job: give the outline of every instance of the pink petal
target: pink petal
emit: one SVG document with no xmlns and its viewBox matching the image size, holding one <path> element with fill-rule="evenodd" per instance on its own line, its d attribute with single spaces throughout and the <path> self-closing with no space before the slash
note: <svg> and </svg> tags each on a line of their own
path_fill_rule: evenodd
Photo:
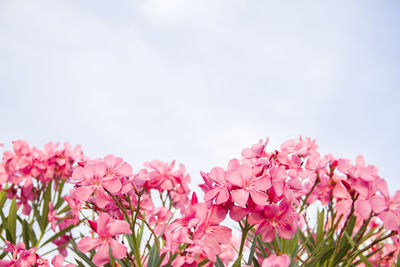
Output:
<svg viewBox="0 0 400 267">
<path fill-rule="evenodd" d="M 244 185 L 244 183 L 241 174 L 238 169 L 234 169 L 228 172 L 227 171 L 226 179 L 233 185 L 235 185 L 239 187 L 243 187 Z"/>
<path fill-rule="evenodd" d="M 281 222 L 276 226 L 277 234 L 281 237 L 287 240 L 291 239 L 293 237 L 294 233 L 292 226 L 293 225 L 285 222 Z M 294 228 L 297 229 L 297 228 L 298 227 Z"/>
<path fill-rule="evenodd" d="M 116 170 L 117 171 L 119 175 L 121 175 L 125 177 L 129 177 L 133 175 L 133 171 L 131 166 L 127 163 L 125 162 L 119 166 Z"/>
<path fill-rule="evenodd" d="M 210 214 L 209 212 L 209 217 L 208 219 L 210 224 L 214 224 L 215 225 L 220 223 L 225 219 L 227 212 L 228 211 L 224 208 L 220 206 L 212 206 L 210 210 L 209 208 Z"/>
<path fill-rule="evenodd" d="M 379 196 L 372 196 L 370 199 L 371 205 L 374 212 L 378 214 L 385 210 L 387 207 L 387 205 L 385 199 Z"/>
<path fill-rule="evenodd" d="M 232 235 L 232 229 L 229 228 L 225 226 L 213 226 L 208 228 L 207 230 L 212 230 L 212 232 L 208 235 L 211 237 L 221 244 L 224 244 L 229 243 L 230 239 Z"/>
<path fill-rule="evenodd" d="M 377 188 L 385 198 L 389 198 L 390 194 L 389 196 L 388 186 L 385 180 L 383 179 L 381 179 L 376 185 Z"/>
<path fill-rule="evenodd" d="M 269 225 L 266 226 L 262 228 L 264 228 L 262 232 L 262 240 L 265 242 L 270 242 L 274 240 L 275 236 L 275 232 L 273 227 Z"/>
<path fill-rule="evenodd" d="M 231 192 L 232 198 L 239 206 L 245 206 L 247 203 L 249 196 L 249 192 L 243 189 L 236 189 L 238 190 L 234 190 Z"/>
<path fill-rule="evenodd" d="M 211 179 L 220 184 L 226 184 L 225 177 L 225 172 L 222 168 L 218 167 L 215 167 L 210 171 L 210 175 Z"/>
<path fill-rule="evenodd" d="M 109 263 L 109 244 L 107 243 L 103 243 L 100 247 L 98 251 L 96 253 L 93 259 L 94 264 L 97 266 L 102 266 L 108 263 Z"/>
<path fill-rule="evenodd" d="M 122 185 L 119 179 L 112 179 L 106 180 L 106 179 L 102 181 L 102 183 L 103 187 L 109 191 L 109 192 L 113 194 L 117 193 L 121 190 L 122 186 Z"/>
<path fill-rule="evenodd" d="M 91 186 L 83 186 L 76 188 L 75 192 L 76 198 L 82 201 L 87 201 L 93 192 L 94 190 L 95 189 Z"/>
<path fill-rule="evenodd" d="M 337 167 L 339 171 L 345 174 L 348 174 L 350 169 L 351 169 L 352 166 L 351 165 L 350 161 L 346 159 L 340 159 L 339 158 Z"/>
<path fill-rule="evenodd" d="M 290 179 L 288 182 L 288 184 L 291 190 L 292 189 L 297 190 L 301 190 L 302 188 L 302 182 L 298 179 Z"/>
<path fill-rule="evenodd" d="M 268 190 L 271 186 L 271 180 L 266 176 L 264 176 L 253 180 L 251 183 L 252 188 L 254 188 L 263 191 Z"/>
<path fill-rule="evenodd" d="M 258 205 L 264 206 L 268 200 L 268 198 L 267 194 L 260 192 L 256 190 L 251 190 L 250 193 L 252 200 Z"/>
<path fill-rule="evenodd" d="M 283 182 L 279 180 L 273 180 L 272 183 L 273 190 L 274 190 L 277 196 L 282 196 L 283 192 Z"/>
<path fill-rule="evenodd" d="M 261 214 L 257 212 L 252 212 L 249 216 L 247 220 L 249 224 L 258 224 L 266 220 L 266 218 Z"/>
<path fill-rule="evenodd" d="M 101 208 L 103 208 L 111 201 L 112 201 L 109 197 L 105 192 L 103 188 L 102 189 L 100 186 L 95 195 L 95 201 L 97 205 Z"/>
<path fill-rule="evenodd" d="M 204 201 L 207 202 L 215 198 L 219 192 L 220 190 L 220 188 L 216 187 L 214 188 L 209 191 L 205 193 L 204 197 Z"/>
<path fill-rule="evenodd" d="M 114 239 L 111 239 L 110 242 L 111 249 L 113 257 L 114 257 L 117 259 L 121 259 L 125 257 L 127 252 L 127 248 Z"/>
<path fill-rule="evenodd" d="M 336 203 L 335 207 L 339 214 L 348 214 L 348 213 L 350 210 L 352 201 L 348 199 L 343 199 L 343 200 L 336 202 Z"/>
<path fill-rule="evenodd" d="M 105 176 L 106 174 L 107 167 L 105 163 L 103 162 L 99 162 L 92 165 L 91 164 L 92 170 L 93 177 L 94 176 L 100 178 Z"/>
<path fill-rule="evenodd" d="M 112 223 L 108 231 L 111 236 L 113 236 L 121 234 L 131 234 L 131 230 L 128 222 L 121 220 L 117 220 Z"/>
<path fill-rule="evenodd" d="M 242 207 L 236 206 L 232 206 L 232 208 L 230 210 L 230 216 L 233 220 L 238 221 L 242 220 L 248 213 L 249 215 L 250 210 Z"/>
<path fill-rule="evenodd" d="M 348 191 L 341 182 L 338 182 L 335 186 L 333 190 L 333 196 L 336 198 L 342 198 L 346 199 L 350 198 L 350 195 Z"/>
<path fill-rule="evenodd" d="M 394 213 L 390 212 L 382 212 L 381 214 L 380 212 L 379 218 L 383 221 L 385 228 L 389 230 L 396 231 L 398 227 L 399 223 L 399 218 Z"/>
<path fill-rule="evenodd" d="M 355 204 L 355 210 L 360 214 L 363 219 L 367 219 L 369 216 L 371 212 L 371 205 L 369 201 L 367 200 L 357 200 Z"/>
<path fill-rule="evenodd" d="M 109 232 L 107 230 L 107 226 L 110 222 L 110 216 L 106 213 L 101 213 L 97 221 L 97 231 L 99 235 L 105 235 Z"/>
<path fill-rule="evenodd" d="M 279 211 L 279 209 L 276 205 L 272 204 L 267 204 L 269 205 L 265 205 L 264 208 L 263 215 L 264 213 L 265 218 L 269 218 L 268 219 L 275 217 L 276 215 Z"/>
<path fill-rule="evenodd" d="M 100 245 L 101 244 L 101 240 L 97 238 L 85 237 L 81 239 L 77 245 L 78 249 L 82 252 L 84 253 L 88 252 L 93 249 Z"/>
<path fill-rule="evenodd" d="M 217 206 L 218 205 L 222 204 L 228 201 L 229 197 L 230 196 L 228 191 L 226 187 L 222 188 L 218 195 L 216 202 Z"/>
</svg>

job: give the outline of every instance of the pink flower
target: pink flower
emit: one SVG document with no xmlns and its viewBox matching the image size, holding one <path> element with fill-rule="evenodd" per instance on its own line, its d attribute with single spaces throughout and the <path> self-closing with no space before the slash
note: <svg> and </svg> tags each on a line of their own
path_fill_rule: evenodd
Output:
<svg viewBox="0 0 400 267">
<path fill-rule="evenodd" d="M 266 138 L 266 141 L 260 140 L 259 141 L 257 144 L 252 145 L 252 147 L 250 148 L 246 148 L 242 150 L 242 156 L 247 159 L 264 157 L 265 156 L 265 152 L 264 151 L 265 147 L 268 143 L 269 142 L 269 138 Z"/>
<path fill-rule="evenodd" d="M 359 155 L 356 159 L 356 164 L 355 166 L 351 165 L 350 161 L 346 159 L 339 159 L 338 162 L 338 167 L 337 165 L 338 170 L 347 175 L 353 178 L 358 178 L 363 180 L 369 182 L 377 180 L 378 176 L 377 175 L 377 169 L 376 167 L 371 165 L 365 166 L 365 162 L 363 156 Z"/>
<path fill-rule="evenodd" d="M 226 175 L 226 179 L 236 188 L 231 191 L 232 198 L 238 205 L 242 206 L 246 205 L 250 196 L 253 201 L 258 205 L 263 205 L 268 201 L 268 197 L 265 191 L 271 187 L 271 183 L 269 179 L 265 176 L 258 177 L 254 176 L 253 171 L 251 166 L 246 164 L 242 164 L 238 168 L 230 170 Z"/>
<path fill-rule="evenodd" d="M 116 235 L 125 234 L 130 234 L 131 232 L 129 224 L 125 221 L 121 220 L 115 220 L 111 218 L 107 213 L 101 213 L 97 221 L 97 232 L 99 236 L 98 238 L 85 237 L 80 240 L 77 246 L 79 250 L 85 253 L 100 246 L 93 259 L 95 265 L 100 266 L 105 264 L 109 262 L 109 250 L 111 247 L 112 256 L 117 259 L 121 259 L 126 256 L 127 248 L 123 245 L 118 242 L 115 238 Z"/>
<path fill-rule="evenodd" d="M 201 173 L 205 181 L 211 184 L 211 183 L 215 183 L 214 187 L 205 193 L 204 200 L 206 202 L 213 201 L 211 200 L 216 199 L 215 203 L 218 205 L 222 204 L 228 201 L 230 196 L 228 189 L 230 186 L 228 182 L 225 177 L 225 172 L 222 168 L 218 167 L 216 167 L 211 170 L 209 174 L 203 173 Z"/>
<path fill-rule="evenodd" d="M 76 169 L 72 175 L 73 179 L 77 181 L 78 188 L 76 188 L 75 194 L 78 199 L 82 201 L 87 201 L 94 191 L 96 203 L 99 207 L 103 208 L 107 205 L 110 200 L 105 191 L 105 189 L 114 194 L 118 193 L 121 189 L 122 185 L 118 177 L 111 176 L 107 176 L 107 166 L 105 162 L 101 161 L 94 161 L 86 164 L 84 168 L 80 168 Z"/>
<path fill-rule="evenodd" d="M 56 231 L 57 222 L 60 218 L 61 217 L 57 216 L 57 209 L 53 210 L 53 203 L 50 202 L 49 205 L 48 220 L 51 224 L 51 227 L 54 232 Z"/>
<path fill-rule="evenodd" d="M 63 265 L 64 263 L 64 257 L 62 255 L 58 255 L 54 257 L 51 262 L 54 266 L 55 267 L 75 267 L 77 266 L 73 264 L 69 264 Z"/>
<path fill-rule="evenodd" d="M 274 255 L 276 254 L 271 254 L 268 258 L 264 259 L 263 264 L 262 262 L 262 267 L 288 267 L 290 264 L 290 260 L 289 256 L 285 254 L 280 256 Z"/>
<path fill-rule="evenodd" d="M 107 167 L 106 174 L 106 176 L 116 177 L 119 178 L 126 177 L 130 177 L 133 175 L 132 170 L 132 168 L 128 163 L 124 162 L 122 158 L 116 157 L 112 155 L 109 155 L 104 158 L 104 161 Z"/>
<path fill-rule="evenodd" d="M 376 195 L 371 197 L 371 202 L 373 211 L 375 212 L 382 221 L 387 229 L 395 231 L 399 230 L 400 218 L 400 190 L 396 191 L 393 197 L 390 197 L 387 184 L 382 178 L 377 186 L 383 197 Z"/>
<path fill-rule="evenodd" d="M 273 204 L 265 205 L 263 210 L 260 212 L 253 212 L 248 218 L 248 222 L 251 224 L 259 224 L 255 234 L 262 233 L 262 239 L 266 242 L 270 242 L 274 239 L 275 235 L 275 229 L 279 237 L 290 240 L 297 230 L 297 219 L 294 213 L 293 213 L 289 204 L 283 201 L 278 206 Z"/>
</svg>

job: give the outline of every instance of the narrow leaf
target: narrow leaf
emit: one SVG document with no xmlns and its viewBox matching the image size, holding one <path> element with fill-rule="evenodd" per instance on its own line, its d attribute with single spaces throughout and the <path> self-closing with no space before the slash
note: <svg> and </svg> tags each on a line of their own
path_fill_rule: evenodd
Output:
<svg viewBox="0 0 400 267">
<path fill-rule="evenodd" d="M 40 247 L 42 247 L 47 244 L 60 237 L 68 232 L 69 232 L 74 228 L 78 226 L 80 224 L 76 225 L 72 225 L 74 224 L 70 225 L 57 233 L 43 243 Z"/>
<path fill-rule="evenodd" d="M 217 259 L 215 263 L 214 264 L 215 267 L 225 267 L 223 263 L 217 254 Z"/>
<path fill-rule="evenodd" d="M 7 220 L 7 229 L 9 232 L 12 240 L 8 240 L 15 244 L 16 242 L 16 227 L 17 211 L 16 198 L 14 197 L 11 203 Z"/>
<path fill-rule="evenodd" d="M 44 200 L 42 210 L 40 225 L 41 232 L 43 233 L 45 230 L 48 224 L 48 220 L 49 204 L 51 200 L 52 182 L 47 183 L 47 187 L 44 194 Z"/>
<path fill-rule="evenodd" d="M 148 264 L 147 266 L 150 267 L 156 267 L 158 265 L 159 253 L 158 249 L 155 242 L 150 250 Z"/>
</svg>

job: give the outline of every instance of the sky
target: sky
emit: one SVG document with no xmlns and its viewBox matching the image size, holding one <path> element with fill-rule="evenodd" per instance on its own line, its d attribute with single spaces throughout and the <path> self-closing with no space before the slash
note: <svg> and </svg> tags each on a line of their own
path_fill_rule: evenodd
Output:
<svg viewBox="0 0 400 267">
<path fill-rule="evenodd" d="M 112 154 L 123 157 L 138 171 L 143 162 L 156 159 L 166 161 L 176 160 L 185 164 L 192 177 L 194 189 L 201 181 L 199 170 L 208 171 L 215 166 L 225 167 L 230 158 L 239 157 L 241 150 L 269 136 L 271 149 L 278 148 L 282 142 L 304 135 L 316 139 L 322 154 L 329 153 L 354 160 L 358 154 L 364 155 L 366 162 L 378 166 L 380 175 L 388 181 L 391 191 L 399 189 L 398 158 L 400 130 L 400 26 L 400 2 L 392 1 L 195 1 L 169 0 L 125 1 L 18 1 L 0 0 L 0 140 L 8 149 L 12 140 L 23 139 L 39 148 L 49 141 L 69 142 L 82 145 L 86 154 L 94 158 Z"/>
</svg>

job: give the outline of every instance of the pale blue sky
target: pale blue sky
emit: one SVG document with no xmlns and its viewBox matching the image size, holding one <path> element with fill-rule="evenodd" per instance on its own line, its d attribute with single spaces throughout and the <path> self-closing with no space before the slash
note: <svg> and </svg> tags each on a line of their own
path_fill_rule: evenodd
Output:
<svg viewBox="0 0 400 267">
<path fill-rule="evenodd" d="M 201 182 L 198 172 L 219 165 L 225 166 L 228 160 L 239 155 L 242 149 L 269 135 L 273 147 L 288 139 L 301 135 L 316 138 L 322 152 L 353 159 L 363 153 L 367 162 L 378 166 L 382 177 L 387 179 L 392 190 L 399 188 L 398 159 L 400 128 L 399 88 L 400 84 L 400 4 L 395 1 L 295 1 L 184 1 L 177 0 L 129 1 L 0 1 L 0 120 L 1 124 L 0 141 L 6 144 L 15 139 L 25 139 L 38 147 L 51 140 L 82 144 L 86 154 L 96 157 L 111 153 L 126 158 L 137 170 L 144 161 L 155 159 L 166 160 L 176 159 L 187 166 L 196 185 Z"/>
</svg>

